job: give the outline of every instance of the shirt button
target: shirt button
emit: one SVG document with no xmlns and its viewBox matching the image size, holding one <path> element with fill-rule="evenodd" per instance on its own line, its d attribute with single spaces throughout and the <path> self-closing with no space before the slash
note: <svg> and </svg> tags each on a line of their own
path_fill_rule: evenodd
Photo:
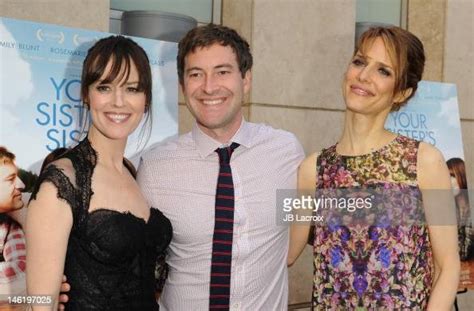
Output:
<svg viewBox="0 0 474 311">
<path fill-rule="evenodd" d="M 241 306 L 241 303 L 239 302 L 232 304 L 231 309 L 232 310 L 236 311 L 240 310 Z"/>
</svg>

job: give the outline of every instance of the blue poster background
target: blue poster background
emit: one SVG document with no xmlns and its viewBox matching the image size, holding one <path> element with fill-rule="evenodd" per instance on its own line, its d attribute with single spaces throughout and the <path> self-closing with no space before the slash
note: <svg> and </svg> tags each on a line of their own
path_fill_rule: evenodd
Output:
<svg viewBox="0 0 474 311">
<path fill-rule="evenodd" d="M 74 145 L 80 138 L 83 113 L 79 94 L 82 65 L 88 49 L 97 39 L 111 35 L 107 33 L 18 20 L 0 17 L 0 143 L 16 154 L 18 166 L 37 173 L 44 157 L 55 148 Z M 176 67 L 177 43 L 131 37 L 144 48 L 150 59 L 153 78 L 153 97 L 152 112 L 153 126 L 151 136 L 147 146 L 151 145 L 178 133 L 178 82 Z M 128 142 L 126 156 L 136 159 L 139 152 L 147 149 L 139 145 L 138 136 L 140 125 Z"/>
<path fill-rule="evenodd" d="M 427 142 L 437 147 L 443 154 L 446 160 L 453 157 L 457 157 L 464 158 L 460 120 L 456 87 L 454 84 L 428 81 L 421 81 L 414 97 L 403 107 L 398 111 L 392 112 L 387 119 L 385 127 L 392 131 L 418 140 Z"/>
<path fill-rule="evenodd" d="M 415 96 L 411 99 L 409 103 L 398 111 L 391 113 L 386 122 L 385 127 L 392 131 L 418 140 L 427 142 L 437 147 L 442 153 L 446 161 L 455 158 L 464 159 L 461 127 L 456 86 L 454 84 L 437 82 L 421 81 Z M 458 234 L 460 238 L 460 249 L 464 246 L 472 255 L 474 233 L 472 227 L 472 215 L 474 215 L 467 190 L 455 196 L 459 223 Z M 474 288 L 474 259 L 463 259 L 461 266 L 461 274 L 459 288 Z"/>
</svg>

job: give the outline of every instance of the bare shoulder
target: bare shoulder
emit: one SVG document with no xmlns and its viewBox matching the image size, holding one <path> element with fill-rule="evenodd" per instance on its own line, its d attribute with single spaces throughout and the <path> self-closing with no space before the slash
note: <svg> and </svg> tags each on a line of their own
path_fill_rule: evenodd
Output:
<svg viewBox="0 0 474 311">
<path fill-rule="evenodd" d="M 428 143 L 422 142 L 420 142 L 418 153 L 418 163 L 422 165 L 432 165 L 438 163 L 444 163 L 445 161 L 443 156 L 440 150 L 434 146 Z"/>
<path fill-rule="evenodd" d="M 26 228 L 27 233 L 31 230 L 36 233 L 44 231 L 44 226 L 49 227 L 54 226 L 55 230 L 62 228 L 67 232 L 71 229 L 73 221 L 72 208 L 66 201 L 59 199 L 58 194 L 58 189 L 53 184 L 48 182 L 49 183 L 42 183 L 35 199 L 29 202 L 26 220 Z"/>
<path fill-rule="evenodd" d="M 301 171 L 305 170 L 303 171 L 314 169 L 314 170 L 316 169 L 316 165 L 317 157 L 319 156 L 319 152 L 315 152 L 304 159 L 300 165 L 299 170 Z"/>
<path fill-rule="evenodd" d="M 442 189 L 450 187 L 449 172 L 443 155 L 439 149 L 432 145 L 427 143 L 421 142 L 419 147 L 418 156 L 418 180 L 421 188 L 433 188 Z"/>
<path fill-rule="evenodd" d="M 312 154 L 303 160 L 299 167 L 298 172 L 298 187 L 301 189 L 314 189 L 316 185 L 316 163 L 319 152 L 317 152 Z"/>
</svg>

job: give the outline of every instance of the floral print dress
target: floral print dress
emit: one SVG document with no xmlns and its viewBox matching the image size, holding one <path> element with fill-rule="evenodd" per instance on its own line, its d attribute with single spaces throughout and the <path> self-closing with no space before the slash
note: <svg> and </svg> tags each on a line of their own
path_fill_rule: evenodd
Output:
<svg viewBox="0 0 474 311">
<path fill-rule="evenodd" d="M 336 153 L 336 145 L 322 151 L 317 160 L 317 186 L 316 196 L 323 191 L 338 191 L 354 189 L 359 192 L 370 193 L 373 200 L 371 208 L 364 208 L 342 215 L 342 213 L 326 215 L 324 223 L 316 224 L 314 234 L 314 267 L 313 310 L 421 310 L 426 308 L 431 289 L 432 277 L 432 252 L 421 199 L 421 193 L 417 185 L 417 157 L 419 142 L 404 136 L 398 136 L 391 142 L 373 153 L 357 156 L 343 156 Z"/>
</svg>

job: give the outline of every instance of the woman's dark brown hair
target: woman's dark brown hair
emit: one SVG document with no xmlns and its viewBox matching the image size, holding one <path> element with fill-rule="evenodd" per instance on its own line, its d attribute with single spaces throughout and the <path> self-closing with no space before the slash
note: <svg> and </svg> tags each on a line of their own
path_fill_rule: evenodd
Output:
<svg viewBox="0 0 474 311">
<path fill-rule="evenodd" d="M 446 163 L 450 172 L 451 176 L 453 176 L 456 180 L 460 189 L 467 189 L 467 181 L 466 174 L 465 165 L 463 160 L 459 158 L 450 158 Z"/>
<path fill-rule="evenodd" d="M 137 89 L 144 92 L 145 96 L 145 111 L 146 115 L 145 124 L 148 129 L 145 140 L 146 142 L 151 134 L 152 112 L 151 114 L 152 92 L 152 77 L 149 59 L 143 48 L 139 46 L 136 42 L 129 38 L 120 36 L 111 36 L 98 40 L 89 50 L 83 64 L 81 83 L 81 98 L 85 106 L 89 109 L 89 87 L 103 77 L 106 68 L 109 62 L 112 62 L 109 72 L 102 82 L 105 84 L 110 83 L 116 80 L 126 82 L 128 79 L 132 63 L 134 64 L 137 70 L 139 78 Z M 145 128 L 143 127 L 140 135 L 141 139 Z"/>
<path fill-rule="evenodd" d="M 110 36 L 97 41 L 89 50 L 83 64 L 81 84 L 81 98 L 86 104 L 88 100 L 89 87 L 103 76 L 108 63 L 112 60 L 112 65 L 108 74 L 103 81 L 103 83 L 110 83 L 116 80 L 122 80 L 127 81 L 130 72 L 131 62 L 135 65 L 139 76 L 138 89 L 144 92 L 146 97 L 146 111 L 148 111 L 152 101 L 152 76 L 148 57 L 145 51 L 135 42 L 131 39 L 121 36 Z"/>
</svg>

